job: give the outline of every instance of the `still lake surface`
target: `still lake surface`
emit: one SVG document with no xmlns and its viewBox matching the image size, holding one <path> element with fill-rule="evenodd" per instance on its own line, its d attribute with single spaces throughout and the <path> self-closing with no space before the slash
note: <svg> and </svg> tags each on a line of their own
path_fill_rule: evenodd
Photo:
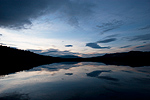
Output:
<svg viewBox="0 0 150 100">
<path fill-rule="evenodd" d="M 3 76 L 0 76 L 0 100 L 150 100 L 150 66 L 136 67 L 124 66 L 106 65 L 102 63 L 90 62 L 83 62 L 75 63 L 71 62 L 73 63 L 56 63 L 45 65 L 39 66 L 29 70 L 15 73 Z"/>
</svg>

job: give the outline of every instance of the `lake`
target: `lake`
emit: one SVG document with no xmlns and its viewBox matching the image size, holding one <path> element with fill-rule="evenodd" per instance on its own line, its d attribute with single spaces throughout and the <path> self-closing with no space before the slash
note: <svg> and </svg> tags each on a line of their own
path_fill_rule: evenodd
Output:
<svg viewBox="0 0 150 100">
<path fill-rule="evenodd" d="M 68 62 L 70 63 L 65 62 L 67 63 L 56 63 L 45 65 L 39 66 L 29 70 L 14 73 L 7 75 L 0 76 L 0 100 L 149 100 L 150 96 L 150 66 L 136 67 L 124 66 L 106 65 L 102 63 L 98 62 Z"/>
</svg>

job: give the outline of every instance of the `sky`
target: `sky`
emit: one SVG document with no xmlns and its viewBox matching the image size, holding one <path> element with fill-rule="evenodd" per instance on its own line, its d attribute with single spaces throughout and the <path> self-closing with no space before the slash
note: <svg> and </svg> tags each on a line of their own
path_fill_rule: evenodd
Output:
<svg viewBox="0 0 150 100">
<path fill-rule="evenodd" d="M 150 0 L 0 0 L 0 44 L 3 45 L 8 46 L 19 49 L 30 50 L 37 53 L 41 53 L 47 55 L 55 56 L 66 55 L 74 55 L 83 57 L 87 57 L 98 56 L 106 53 L 127 52 L 132 50 L 137 51 L 150 51 L 150 4 Z"/>
</svg>

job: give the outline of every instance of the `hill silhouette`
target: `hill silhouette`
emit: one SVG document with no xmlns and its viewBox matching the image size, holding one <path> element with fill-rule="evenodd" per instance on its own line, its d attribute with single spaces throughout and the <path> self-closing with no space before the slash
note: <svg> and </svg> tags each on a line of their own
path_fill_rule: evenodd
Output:
<svg viewBox="0 0 150 100">
<path fill-rule="evenodd" d="M 27 70 L 40 65 L 47 64 L 55 63 L 60 62 L 102 62 L 108 65 L 125 65 L 134 67 L 145 66 L 150 66 L 149 57 L 150 59 L 150 52 L 133 51 L 122 53 L 105 54 L 104 56 L 101 56 L 89 58 L 82 58 L 78 57 L 72 58 L 68 58 L 68 56 L 65 58 L 56 57 L 40 55 L 29 51 L 21 50 L 4 46 L 0 46 L 0 54 L 1 58 L 0 65 L 1 66 L 0 75 L 2 75 L 16 72 L 18 71 Z"/>
<path fill-rule="evenodd" d="M 94 57 L 93 57 L 88 60 L 95 61 L 100 61 L 108 65 L 125 65 L 133 67 L 146 66 L 150 66 L 150 60 L 149 62 L 150 56 L 150 52 L 135 51 L 131 51 L 129 52 L 119 53 L 105 54 L 104 56 Z"/>
<path fill-rule="evenodd" d="M 44 64 L 49 64 L 55 62 L 60 61 L 60 59 L 56 57 L 47 56 L 43 56 L 38 54 L 33 53 L 33 52 L 21 50 L 17 49 L 4 46 L 0 46 L 0 53 L 1 59 L 0 63 L 1 67 L 0 73 L 1 75 L 4 74 L 12 73 L 17 71 L 26 70 L 27 70 L 36 66 L 38 66 Z"/>
</svg>

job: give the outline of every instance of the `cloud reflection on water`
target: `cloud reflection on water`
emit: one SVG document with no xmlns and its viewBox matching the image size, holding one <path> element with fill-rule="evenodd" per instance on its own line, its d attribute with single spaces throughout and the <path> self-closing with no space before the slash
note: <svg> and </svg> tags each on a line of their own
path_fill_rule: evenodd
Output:
<svg viewBox="0 0 150 100">
<path fill-rule="evenodd" d="M 60 100 L 78 100 L 82 99 L 85 100 L 92 99 L 96 100 L 103 99 L 108 100 L 113 97 L 116 97 L 111 100 L 114 100 L 119 99 L 129 94 L 133 99 L 140 98 L 144 95 L 145 97 L 150 93 L 149 82 L 150 78 L 149 74 L 150 70 L 150 67 L 135 67 L 123 66 L 105 65 L 101 63 L 85 62 L 82 62 L 78 63 L 71 64 L 65 63 L 57 63 L 46 65 L 39 66 L 30 70 L 16 73 L 4 76 L 0 80 L 0 97 L 4 97 L 3 94 L 6 93 L 10 94 L 14 92 L 15 90 L 18 93 L 24 94 L 28 94 L 28 95 L 31 100 L 36 99 L 40 100 L 45 99 L 45 100 L 49 99 Z M 124 98 L 126 99 L 130 99 L 128 96 Z M 135 94 L 141 94 L 136 97 Z M 118 95 L 119 92 L 119 97 Z"/>
<path fill-rule="evenodd" d="M 89 73 L 87 73 L 87 76 L 92 77 L 97 77 L 103 72 L 111 72 L 111 70 L 97 70 Z"/>
</svg>

